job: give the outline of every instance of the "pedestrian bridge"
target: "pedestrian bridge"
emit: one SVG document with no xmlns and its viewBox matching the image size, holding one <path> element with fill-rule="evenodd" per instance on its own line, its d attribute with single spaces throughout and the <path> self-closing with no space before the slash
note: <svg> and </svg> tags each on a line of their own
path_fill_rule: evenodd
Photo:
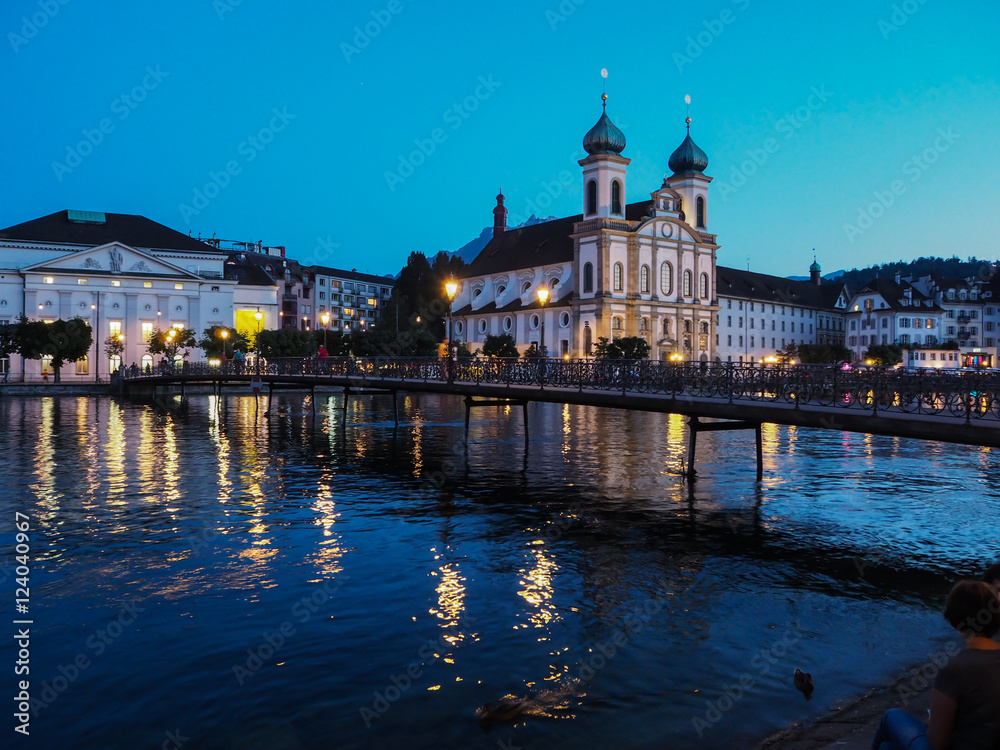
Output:
<svg viewBox="0 0 1000 750">
<path fill-rule="evenodd" d="M 763 422 L 986 446 L 1000 446 L 1000 376 L 989 372 L 875 370 L 844 370 L 835 366 L 752 365 L 739 363 L 673 363 L 645 361 L 496 358 L 350 358 L 273 359 L 244 365 L 195 363 L 146 370 L 126 369 L 118 383 L 126 394 L 155 394 L 158 388 L 197 383 L 227 384 L 256 381 L 262 389 L 335 387 L 343 389 L 345 397 L 364 392 L 429 392 L 464 396 L 468 407 L 486 403 L 550 402 L 681 414 L 691 417 L 692 430 L 759 426 Z M 701 420 L 739 420 L 728 426 Z"/>
</svg>

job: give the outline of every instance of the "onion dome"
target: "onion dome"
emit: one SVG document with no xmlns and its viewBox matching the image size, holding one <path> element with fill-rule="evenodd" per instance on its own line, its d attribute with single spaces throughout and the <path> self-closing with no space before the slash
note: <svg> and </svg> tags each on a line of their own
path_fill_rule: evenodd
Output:
<svg viewBox="0 0 1000 750">
<path fill-rule="evenodd" d="M 708 165 L 708 158 L 704 151 L 695 144 L 690 135 L 690 118 L 687 118 L 687 136 L 680 146 L 676 149 L 670 157 L 668 164 L 669 169 L 675 174 L 694 173 L 702 173 Z"/>
<path fill-rule="evenodd" d="M 622 131 L 614 125 L 606 113 L 606 106 L 607 94 L 602 95 L 604 111 L 598 121 L 586 135 L 583 141 L 583 146 L 589 155 L 602 155 L 606 154 L 619 155 L 624 149 L 626 145 L 626 140 Z"/>
<path fill-rule="evenodd" d="M 810 272 L 817 272 L 821 271 L 821 267 L 815 259 L 814 258 L 814 262 L 810 265 L 809 271 L 810 269 Z"/>
</svg>

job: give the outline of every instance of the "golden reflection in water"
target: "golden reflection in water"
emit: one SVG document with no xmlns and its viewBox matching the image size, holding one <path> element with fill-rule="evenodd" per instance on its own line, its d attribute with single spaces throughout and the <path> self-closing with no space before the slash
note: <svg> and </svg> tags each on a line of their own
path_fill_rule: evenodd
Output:
<svg viewBox="0 0 1000 750">
<path fill-rule="evenodd" d="M 181 498 L 181 493 L 179 488 L 178 457 L 174 422 L 172 417 L 168 416 L 165 422 L 162 441 L 163 449 L 163 492 L 161 498 L 167 504 L 166 509 L 172 513 L 178 512 L 179 508 L 169 506 Z"/>
<path fill-rule="evenodd" d="M 55 404 L 54 399 L 47 397 L 41 400 L 41 412 L 38 429 L 38 437 L 34 453 L 37 457 L 34 474 L 37 479 L 35 484 L 31 485 L 32 490 L 42 506 L 53 513 L 57 510 L 57 493 L 55 489 L 55 475 L 56 465 L 54 459 L 54 450 L 53 441 Z"/>
<path fill-rule="evenodd" d="M 156 462 L 159 454 L 156 444 L 152 409 L 146 408 L 139 413 L 139 444 L 136 459 L 141 494 L 148 496 L 155 500 L 158 495 L 159 486 Z"/>
<path fill-rule="evenodd" d="M 552 580 L 554 575 L 559 569 L 553 558 L 548 557 L 543 549 L 544 541 L 535 540 L 529 555 L 534 558 L 534 566 L 529 570 L 523 568 L 518 572 L 522 575 L 520 582 L 523 588 L 518 591 L 519 595 L 536 609 L 529 616 L 529 622 L 536 628 L 544 627 L 553 622 L 558 621 L 561 617 L 551 601 L 554 591 Z"/>
<path fill-rule="evenodd" d="M 570 416 L 570 408 L 569 404 L 564 404 L 562 411 L 562 420 L 563 426 L 562 431 L 563 435 L 562 450 L 562 454 L 564 458 L 568 458 L 571 451 L 572 428 Z"/>
<path fill-rule="evenodd" d="M 440 579 L 435 590 L 437 594 L 437 606 L 430 609 L 429 613 L 437 617 L 440 625 L 446 632 L 441 636 L 443 640 L 454 646 L 466 638 L 466 633 L 458 628 L 461 618 L 465 611 L 466 585 L 466 578 L 462 575 L 457 562 L 448 562 L 443 564 L 435 571 L 431 571 L 430 575 Z M 443 554 L 435 554 L 435 560 L 440 560 Z M 431 552 L 437 552 L 437 548 L 431 548 Z"/>
<path fill-rule="evenodd" d="M 107 496 L 109 505 L 120 506 L 127 504 L 124 498 L 127 489 L 128 477 L 125 468 L 125 459 L 127 448 L 124 416 L 120 405 L 114 400 L 108 400 L 108 408 L 107 441 L 105 445 L 105 464 L 107 468 Z"/>
<path fill-rule="evenodd" d="M 229 455 L 231 450 L 228 435 L 222 428 L 219 417 L 221 406 L 221 398 L 213 394 L 209 398 L 209 437 L 216 449 L 218 468 L 218 496 L 219 502 L 224 504 L 230 500 L 233 486 L 233 481 L 229 478 L 230 464 Z"/>
<path fill-rule="evenodd" d="M 795 453 L 796 446 L 798 439 L 798 428 L 794 425 L 789 425 L 785 427 L 788 438 L 788 446 L 786 452 L 790 456 Z"/>
<path fill-rule="evenodd" d="M 340 514 L 336 509 L 332 491 L 333 474 L 328 470 L 324 470 L 324 475 L 319 479 L 317 498 L 314 504 L 314 508 L 317 515 L 316 524 L 322 527 L 323 538 L 316 553 L 311 556 L 314 561 L 321 580 L 330 580 L 343 570 L 341 560 L 347 550 L 342 546 L 340 536 L 333 531 Z"/>
<path fill-rule="evenodd" d="M 784 479 L 779 470 L 779 456 L 781 431 L 778 425 L 766 422 L 761 424 L 763 468 L 766 475 L 776 480 L 783 481 Z"/>
<path fill-rule="evenodd" d="M 412 461 L 413 467 L 412 472 L 414 477 L 419 479 L 421 477 L 423 465 L 422 446 L 423 433 L 422 428 L 422 421 L 419 416 L 415 415 L 413 419 L 412 436 Z"/>
<path fill-rule="evenodd" d="M 89 508 L 96 507 L 96 500 L 100 495 L 100 481 L 98 469 L 99 455 L 97 433 L 97 422 L 90 416 L 90 405 L 95 405 L 95 414 L 100 407 L 100 402 L 86 398 L 78 398 L 77 403 L 77 441 L 79 449 L 83 456 L 86 475 L 87 495 L 81 499 L 82 507 Z"/>
</svg>

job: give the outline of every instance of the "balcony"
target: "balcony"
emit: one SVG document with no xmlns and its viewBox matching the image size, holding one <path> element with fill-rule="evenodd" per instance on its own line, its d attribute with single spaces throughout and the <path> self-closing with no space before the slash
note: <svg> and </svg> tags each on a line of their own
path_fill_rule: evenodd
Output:
<svg viewBox="0 0 1000 750">
<path fill-rule="evenodd" d="M 964 340 L 968 339 L 972 335 L 969 331 L 964 329 L 960 329 L 957 334 L 957 338 L 960 340 Z"/>
<path fill-rule="evenodd" d="M 960 324 L 967 323 L 971 322 L 972 318 L 967 314 L 960 314 L 957 318 L 957 322 Z"/>
</svg>

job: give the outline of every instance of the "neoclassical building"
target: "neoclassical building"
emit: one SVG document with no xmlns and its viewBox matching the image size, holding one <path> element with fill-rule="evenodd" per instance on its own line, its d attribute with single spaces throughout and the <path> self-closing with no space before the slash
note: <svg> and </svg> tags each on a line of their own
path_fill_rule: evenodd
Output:
<svg viewBox="0 0 1000 750">
<path fill-rule="evenodd" d="M 455 336 L 474 350 L 491 334 L 510 333 L 521 351 L 541 342 L 544 315 L 545 346 L 550 356 L 589 357 L 598 338 L 643 337 L 651 344 L 651 358 L 665 359 L 676 353 L 687 359 L 715 359 L 717 237 L 710 233 L 709 177 L 704 174 L 709 159 L 690 137 L 690 118 L 686 137 L 668 160 L 669 174 L 647 200 L 628 203 L 628 167 L 631 160 L 623 156 L 625 136 L 607 116 L 606 109 L 582 141 L 588 156 L 580 161 L 583 201 L 580 215 L 508 230 L 502 193 L 494 210 L 494 237 L 467 268 L 453 304 Z M 546 304 L 541 305 L 537 291 L 543 287 L 551 292 Z"/>
<path fill-rule="evenodd" d="M 60 375 L 67 384 L 105 378 L 121 364 L 153 364 L 147 345 L 153 329 L 193 328 L 199 336 L 212 325 L 239 326 L 241 319 L 253 321 L 244 327 L 275 328 L 278 320 L 278 288 L 270 278 L 243 279 L 226 272 L 228 253 L 139 215 L 65 210 L 0 230 L 0 325 L 14 324 L 22 313 L 30 319 L 47 321 L 80 317 L 91 325 L 95 339 L 90 352 L 81 362 L 66 364 Z M 38 379 L 49 366 L 45 361 L 24 361 L 17 355 L 0 362 L 0 368 L 14 378 Z M 125 348 L 120 358 L 108 356 L 105 341 L 121 335 Z M 192 360 L 202 359 L 202 351 L 194 347 L 189 354 Z"/>
</svg>

